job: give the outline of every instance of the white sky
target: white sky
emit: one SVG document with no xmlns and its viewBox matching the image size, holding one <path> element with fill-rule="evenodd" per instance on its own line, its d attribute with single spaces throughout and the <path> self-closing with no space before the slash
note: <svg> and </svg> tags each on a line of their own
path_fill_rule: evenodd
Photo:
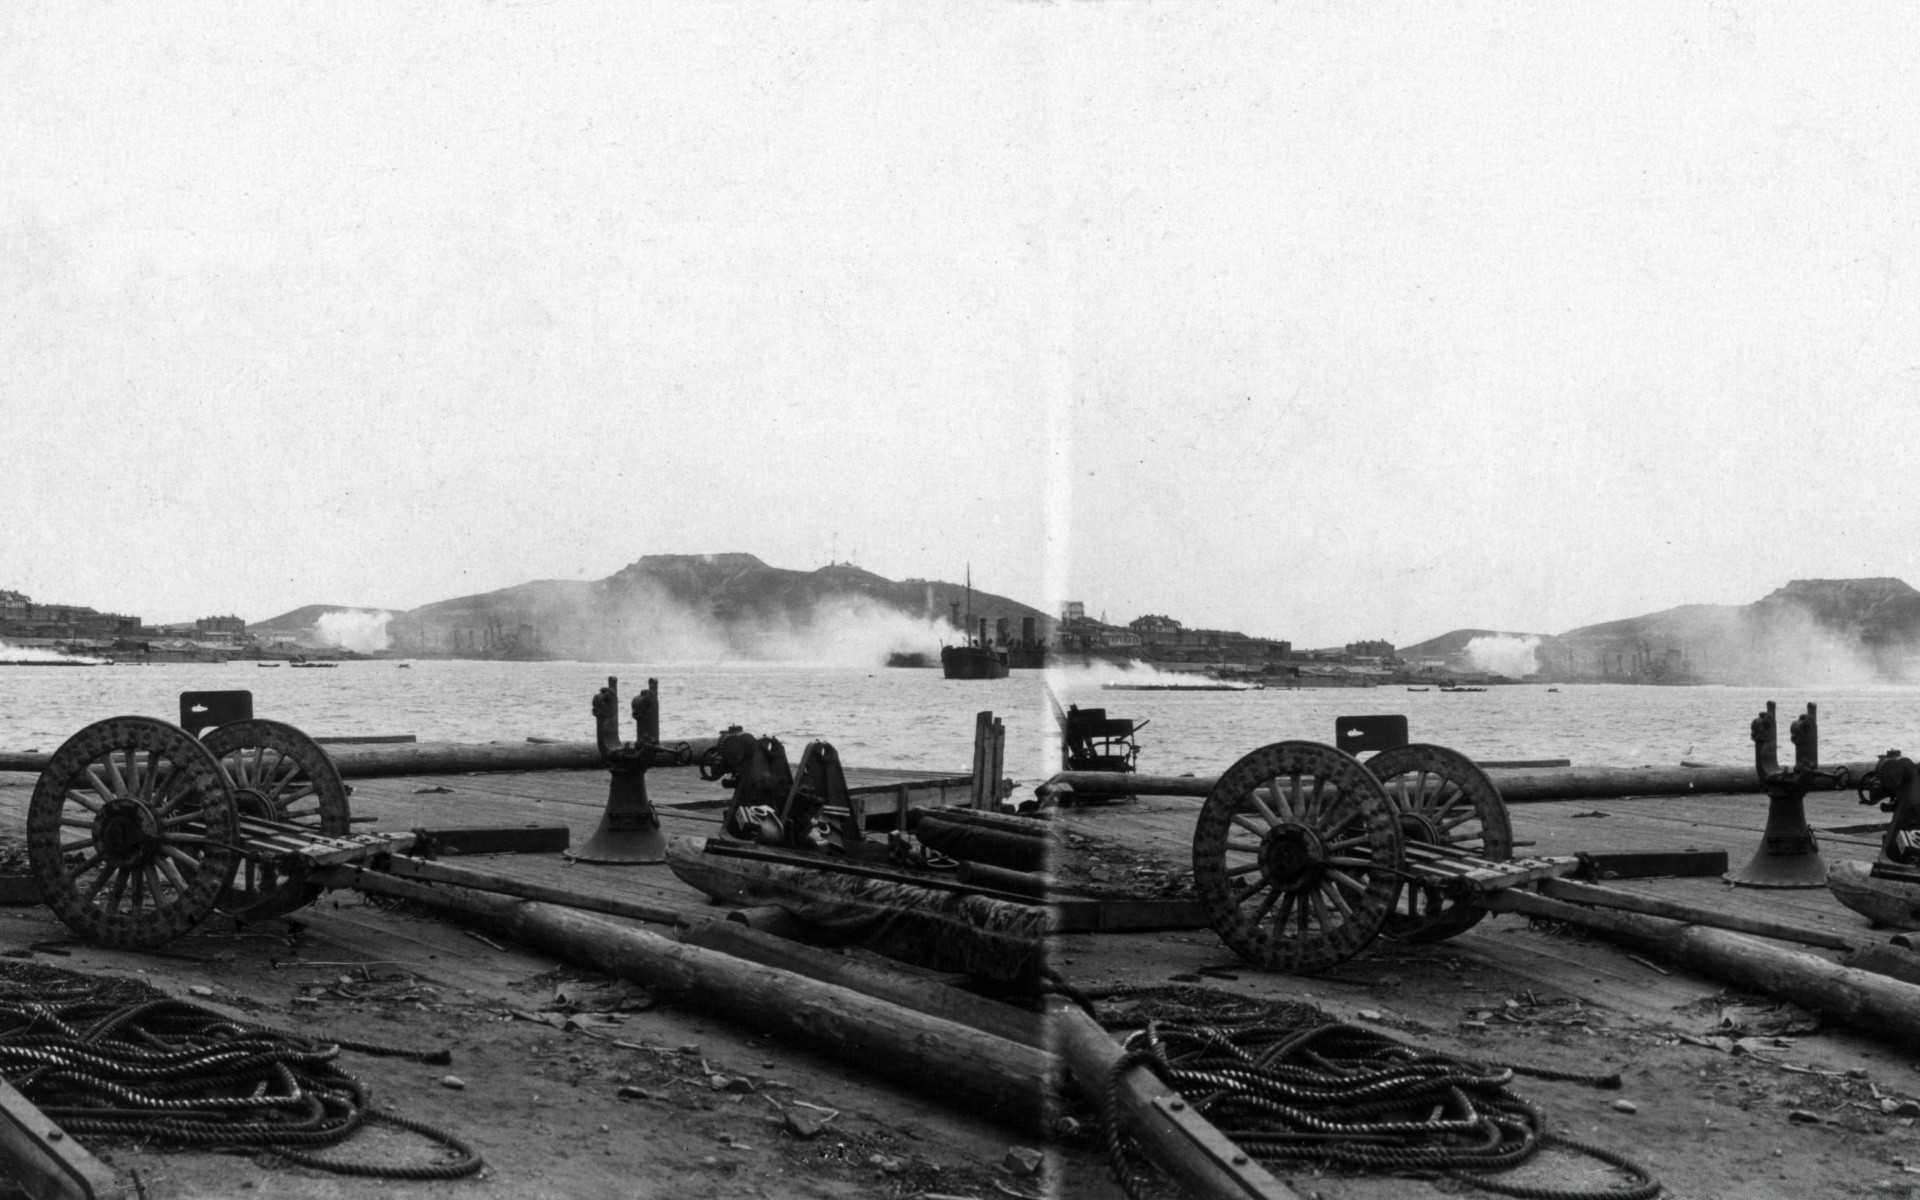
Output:
<svg viewBox="0 0 1920 1200">
<path fill-rule="evenodd" d="M 1150 611 L 1318 646 L 1368 636 L 1409 643 L 1464 624 L 1548 632 L 1688 602 L 1744 603 L 1797 576 L 1899 575 L 1920 584 L 1919 411 L 1920 19 L 1909 6 L 1579 5 L 809 4 L 5 5 L 0 28 L 0 586 L 164 621 L 233 610 L 257 620 L 310 601 L 402 607 L 539 578 L 600 578 L 645 553 L 743 550 L 800 569 L 840 554 L 884 575 L 959 578 L 1045 606 L 1073 597 L 1119 621 Z"/>
</svg>

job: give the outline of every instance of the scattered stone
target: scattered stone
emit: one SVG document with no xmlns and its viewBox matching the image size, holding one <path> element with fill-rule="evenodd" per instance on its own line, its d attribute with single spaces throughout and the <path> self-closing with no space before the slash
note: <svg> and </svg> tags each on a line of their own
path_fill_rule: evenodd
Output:
<svg viewBox="0 0 1920 1200">
<path fill-rule="evenodd" d="M 1903 1117 L 1920 1117 L 1920 1101 L 1909 1099 L 1897 1102 L 1892 1115 Z"/>
<path fill-rule="evenodd" d="M 1816 1124 L 1821 1123 L 1823 1119 L 1819 1114 L 1803 1109 L 1794 1109 L 1789 1112 L 1787 1118 L 1791 1123 L 1802 1124 Z"/>
<path fill-rule="evenodd" d="M 630 1085 L 618 1087 L 616 1094 L 619 1099 L 660 1100 L 665 1100 L 669 1098 L 666 1093 L 651 1091 L 642 1087 Z"/>
<path fill-rule="evenodd" d="M 744 1077 L 737 1076 L 726 1079 L 722 1086 L 721 1090 L 737 1094 L 754 1094 L 756 1089 L 752 1081 Z"/>
<path fill-rule="evenodd" d="M 1379 1010 L 1371 1009 L 1359 1009 L 1357 1015 L 1362 1019 L 1370 1021 L 1381 1021 L 1383 1015 Z"/>
<path fill-rule="evenodd" d="M 214 995 L 214 990 L 210 987 L 202 985 L 192 985 L 188 989 L 191 994 L 201 997 L 210 997 Z"/>
<path fill-rule="evenodd" d="M 1637 1103 L 1623 1098 L 1612 1100 L 1611 1107 L 1616 1111 L 1629 1114 L 1637 1113 Z"/>
<path fill-rule="evenodd" d="M 810 1140 L 822 1133 L 831 1118 L 790 1106 L 782 1111 L 782 1118 L 785 1128 L 796 1137 L 805 1140 Z"/>
<path fill-rule="evenodd" d="M 442 1086 L 451 1090 L 463 1090 L 466 1086 L 465 1081 L 457 1076 L 449 1074 L 441 1077 L 439 1081 Z"/>
<path fill-rule="evenodd" d="M 1028 1177 L 1038 1174 L 1044 1161 L 1044 1157 L 1041 1151 L 1026 1147 L 1015 1146 L 1008 1149 L 1001 1164 L 1009 1173 L 1021 1177 Z"/>
</svg>

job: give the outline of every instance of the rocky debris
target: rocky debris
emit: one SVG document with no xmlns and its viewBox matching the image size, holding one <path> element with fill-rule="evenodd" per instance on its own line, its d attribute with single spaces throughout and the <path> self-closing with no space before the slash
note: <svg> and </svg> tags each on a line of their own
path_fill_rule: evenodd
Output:
<svg viewBox="0 0 1920 1200">
<path fill-rule="evenodd" d="M 1015 1146 L 1008 1149 L 1002 1161 L 1002 1165 L 1009 1173 L 1019 1177 L 1029 1177 L 1039 1173 L 1044 1162 L 1044 1157 L 1041 1151 L 1027 1147 Z"/>
</svg>

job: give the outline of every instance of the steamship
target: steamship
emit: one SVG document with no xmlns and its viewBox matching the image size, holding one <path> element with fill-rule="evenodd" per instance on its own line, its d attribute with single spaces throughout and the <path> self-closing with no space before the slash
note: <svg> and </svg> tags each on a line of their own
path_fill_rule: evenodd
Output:
<svg viewBox="0 0 1920 1200">
<path fill-rule="evenodd" d="M 942 646 L 941 661 L 944 677 L 949 680 L 986 680 L 1007 678 L 1009 674 L 1008 654 L 1002 650 L 996 650 L 986 636 L 986 618 L 981 618 L 978 639 L 970 637 L 965 644 L 957 646 Z M 971 634 L 974 624 L 971 608 L 971 584 L 969 563 L 966 580 L 965 621 L 963 628 Z"/>
</svg>

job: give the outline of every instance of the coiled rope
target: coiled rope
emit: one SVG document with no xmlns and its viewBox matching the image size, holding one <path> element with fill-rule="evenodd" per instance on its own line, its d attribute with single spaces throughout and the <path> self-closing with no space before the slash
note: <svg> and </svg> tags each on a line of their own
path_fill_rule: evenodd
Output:
<svg viewBox="0 0 1920 1200">
<path fill-rule="evenodd" d="M 232 1018 L 217 1011 L 170 997 L 138 981 L 91 977 L 31 964 L 0 962 L 0 1074 L 71 1134 L 119 1137 L 234 1152 L 266 1151 L 303 1166 L 354 1176 L 420 1180 L 460 1178 L 478 1172 L 485 1163 L 465 1142 L 444 1130 L 372 1106 L 366 1085 L 338 1067 L 343 1047 L 367 1054 L 446 1063 L 447 1051 L 423 1052 L 363 1043 L 311 1038 Z M 376 1164 L 324 1157 L 314 1152 L 340 1143 L 369 1122 L 410 1130 L 458 1155 L 454 1161 L 407 1165 Z"/>
<path fill-rule="evenodd" d="M 1120 1080 L 1131 1067 L 1145 1065 L 1248 1154 L 1268 1165 L 1306 1165 L 1355 1171 L 1445 1175 L 1487 1190 L 1528 1200 L 1649 1200 L 1662 1186 L 1645 1168 L 1615 1151 L 1548 1131 L 1544 1113 L 1509 1087 L 1516 1073 L 1617 1088 L 1618 1075 L 1584 1075 L 1460 1059 L 1403 1043 L 1374 1029 L 1331 1021 L 1309 1005 L 1261 1002 L 1210 988 L 1115 988 L 1088 994 L 1092 1000 L 1123 1000 L 1136 1009 L 1160 1007 L 1179 1013 L 1177 1021 L 1151 1016 L 1123 1042 L 1126 1050 L 1109 1079 L 1104 1115 L 1106 1147 L 1123 1191 L 1140 1200 L 1147 1180 L 1140 1156 L 1118 1119 Z M 1575 1151 L 1611 1164 L 1630 1177 L 1616 1187 L 1572 1188 L 1495 1179 L 1490 1173 L 1514 1170 L 1549 1145 Z M 1108 1014 L 1101 1022 L 1110 1027 L 1142 1023 Z"/>
</svg>

